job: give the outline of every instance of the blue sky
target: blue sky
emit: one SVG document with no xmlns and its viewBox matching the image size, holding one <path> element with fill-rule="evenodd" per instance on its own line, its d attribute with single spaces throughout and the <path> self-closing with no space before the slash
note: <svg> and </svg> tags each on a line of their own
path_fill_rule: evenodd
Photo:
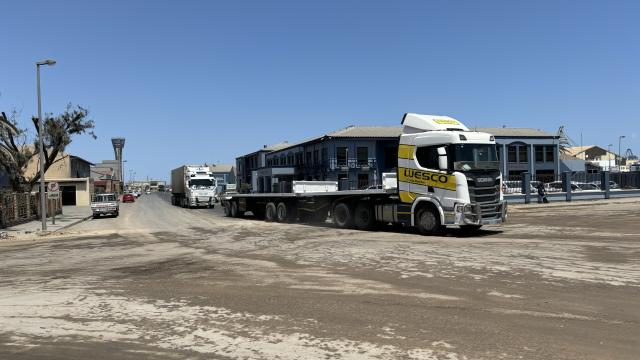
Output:
<svg viewBox="0 0 640 360">
<path fill-rule="evenodd" d="M 640 154 L 640 3 L 636 1 L 314 1 L 152 1 L 42 1 L 8 1 L 1 4 L 0 110 L 18 109 L 25 128 L 36 111 L 35 61 L 47 58 L 57 59 L 58 65 L 42 70 L 43 108 L 48 112 L 60 113 L 69 101 L 89 108 L 96 123 L 97 141 L 86 137 L 76 138 L 68 150 L 95 162 L 114 157 L 109 138 L 116 136 L 126 137 L 125 158 L 137 177 L 167 178 L 170 170 L 183 163 L 232 162 L 236 156 L 282 140 L 295 141 L 350 125 L 397 125 L 405 112 L 450 115 L 472 126 L 532 127 L 553 132 L 563 123 L 574 141 L 597 145 L 618 144 L 618 135 L 628 135 L 622 145 Z"/>
</svg>

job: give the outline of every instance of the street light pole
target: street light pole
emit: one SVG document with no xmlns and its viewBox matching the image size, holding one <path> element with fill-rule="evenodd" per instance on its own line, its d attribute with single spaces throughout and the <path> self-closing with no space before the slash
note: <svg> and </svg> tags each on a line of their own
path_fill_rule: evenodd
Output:
<svg viewBox="0 0 640 360">
<path fill-rule="evenodd" d="M 43 139 L 43 134 L 44 130 L 41 111 L 41 102 L 40 79 L 40 65 L 55 65 L 56 60 L 47 60 L 36 62 L 37 74 L 37 86 L 38 124 L 39 150 L 40 168 L 39 166 L 40 180 L 40 203 L 42 231 L 47 231 L 46 216 L 45 189 L 45 163 Z"/>
<path fill-rule="evenodd" d="M 607 150 L 608 154 L 607 153 L 608 157 L 608 163 L 609 161 L 608 171 L 611 171 L 611 156 L 610 158 L 611 152 L 611 148 L 613 145 L 614 144 L 609 144 L 608 147 L 608 152 Z"/>
<path fill-rule="evenodd" d="M 621 140 L 627 136 L 622 135 L 624 136 L 619 136 L 619 146 L 618 159 L 619 163 L 618 166 L 618 170 L 620 173 L 621 157 Z"/>
</svg>

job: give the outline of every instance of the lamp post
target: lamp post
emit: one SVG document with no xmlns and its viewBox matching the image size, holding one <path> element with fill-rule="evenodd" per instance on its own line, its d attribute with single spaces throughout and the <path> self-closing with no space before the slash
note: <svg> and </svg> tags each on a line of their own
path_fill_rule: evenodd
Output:
<svg viewBox="0 0 640 360">
<path fill-rule="evenodd" d="M 607 153 L 609 165 L 608 167 L 608 171 L 611 171 L 611 156 L 610 158 L 611 152 L 611 148 L 613 145 L 614 144 L 609 144 L 608 146 L 608 150 L 607 152 L 609 153 Z"/>
<path fill-rule="evenodd" d="M 622 157 L 621 156 L 621 140 L 627 137 L 623 135 L 621 136 L 619 136 L 619 144 L 618 161 L 619 161 L 618 168 L 619 173 L 620 171 L 620 165 L 622 165 L 621 162 Z"/>
<path fill-rule="evenodd" d="M 124 166 L 127 161 L 128 160 L 121 160 L 122 164 L 121 171 L 121 189 L 124 194 L 125 182 L 125 177 L 124 175 L 125 171 Z"/>
<path fill-rule="evenodd" d="M 36 62 L 37 74 L 37 85 L 38 119 L 39 154 L 40 164 L 39 170 L 40 176 L 40 207 L 41 213 L 42 231 L 47 231 L 46 216 L 45 191 L 45 159 L 44 155 L 43 134 L 44 130 L 41 111 L 41 102 L 40 79 L 40 66 L 45 65 L 51 66 L 55 64 L 55 60 L 48 59 L 46 60 Z"/>
</svg>

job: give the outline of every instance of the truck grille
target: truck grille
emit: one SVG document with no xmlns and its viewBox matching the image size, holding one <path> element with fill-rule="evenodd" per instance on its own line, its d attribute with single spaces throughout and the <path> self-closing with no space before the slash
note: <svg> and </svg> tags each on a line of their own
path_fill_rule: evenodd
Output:
<svg viewBox="0 0 640 360">
<path fill-rule="evenodd" d="M 471 203 L 480 208 L 474 212 L 479 214 L 482 219 L 495 219 L 500 217 L 502 213 L 502 209 L 500 203 L 500 189 L 499 178 L 495 179 L 495 181 L 484 184 L 476 183 L 475 179 L 469 178 L 467 179 L 470 199 Z"/>
</svg>

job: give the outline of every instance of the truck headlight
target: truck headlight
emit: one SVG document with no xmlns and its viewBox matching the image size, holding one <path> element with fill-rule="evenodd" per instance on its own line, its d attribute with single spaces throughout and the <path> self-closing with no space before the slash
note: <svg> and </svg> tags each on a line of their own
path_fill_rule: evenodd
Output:
<svg viewBox="0 0 640 360">
<path fill-rule="evenodd" d="M 465 204 L 459 203 L 455 205 L 455 212 L 458 213 L 462 213 L 464 212 L 464 208 Z"/>
</svg>

